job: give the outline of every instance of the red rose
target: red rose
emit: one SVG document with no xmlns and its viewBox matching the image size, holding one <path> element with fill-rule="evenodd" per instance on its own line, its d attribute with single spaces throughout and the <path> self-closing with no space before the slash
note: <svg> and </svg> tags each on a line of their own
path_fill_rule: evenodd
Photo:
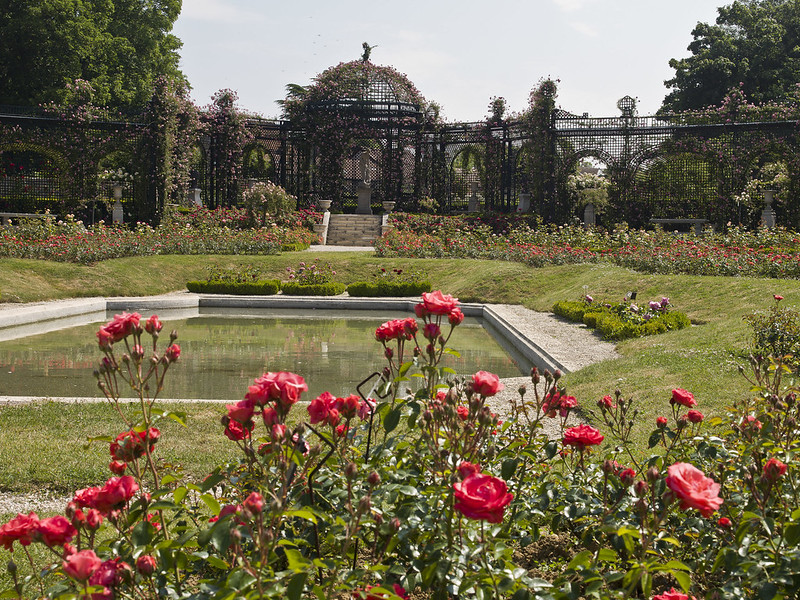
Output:
<svg viewBox="0 0 800 600">
<path fill-rule="evenodd" d="M 119 508 L 130 500 L 139 489 L 139 485 L 132 476 L 111 477 L 102 488 L 98 491 L 94 507 L 102 513 L 106 514 L 114 509 Z"/>
<path fill-rule="evenodd" d="M 763 468 L 763 478 L 767 481 L 773 482 L 786 473 L 788 466 L 781 461 L 773 457 L 766 462 Z"/>
<path fill-rule="evenodd" d="M 747 427 L 759 430 L 762 428 L 762 423 L 755 417 L 751 415 L 747 415 L 742 419 L 741 426 L 743 427 Z"/>
<path fill-rule="evenodd" d="M 483 396 L 493 396 L 504 389 L 504 384 L 500 382 L 498 375 L 483 371 L 480 371 L 472 375 L 472 388 L 474 392 Z"/>
<path fill-rule="evenodd" d="M 257 492 L 252 492 L 244 501 L 244 507 L 248 509 L 252 514 L 258 514 L 262 512 L 263 508 L 264 501 L 262 496 Z"/>
<path fill-rule="evenodd" d="M 120 476 L 124 474 L 127 467 L 126 463 L 122 461 L 111 461 L 109 464 L 109 470 L 116 475 Z"/>
<path fill-rule="evenodd" d="M 427 339 L 434 340 L 438 339 L 441 334 L 441 330 L 439 326 L 435 323 L 426 323 L 423 329 L 423 336 Z"/>
<path fill-rule="evenodd" d="M 347 419 L 353 418 L 356 414 L 361 403 L 360 398 L 357 396 L 352 394 L 344 398 L 336 398 L 336 407 L 340 414 Z"/>
<path fill-rule="evenodd" d="M 237 421 L 241 423 L 246 423 L 252 419 L 255 411 L 255 405 L 252 399 L 246 398 L 234 404 L 230 404 L 226 405 L 229 419 Z"/>
<path fill-rule="evenodd" d="M 77 531 L 66 517 L 59 515 L 39 521 L 36 527 L 36 531 L 40 537 L 41 541 L 48 546 L 63 546 L 71 541 L 77 535 Z"/>
<path fill-rule="evenodd" d="M 148 577 L 154 573 L 157 567 L 157 561 L 155 557 L 150 555 L 140 555 L 136 561 L 136 569 L 138 573 L 146 577 Z"/>
<path fill-rule="evenodd" d="M 335 422 L 331 422 L 331 411 L 335 409 L 336 399 L 333 395 L 328 392 L 322 394 L 310 402 L 307 408 L 310 418 L 310 424 L 327 423 L 334 425 L 338 423 L 338 410 L 336 414 Z"/>
<path fill-rule="evenodd" d="M 102 563 L 93 550 L 82 550 L 71 555 L 66 558 L 63 563 L 63 569 L 66 575 L 78 581 L 86 581 L 99 568 Z"/>
<path fill-rule="evenodd" d="M 701 423 L 704 419 L 704 415 L 700 411 L 694 410 L 689 410 L 686 415 L 688 419 L 692 423 L 696 423 L 694 424 Z"/>
<path fill-rule="evenodd" d="M 157 315 L 151 315 L 147 320 L 144 327 L 145 331 L 150 334 L 161 332 L 163 325 L 160 321 Z"/>
<path fill-rule="evenodd" d="M 458 465 L 457 469 L 459 476 L 463 479 L 471 475 L 480 473 L 480 466 L 466 461 L 463 461 Z"/>
<path fill-rule="evenodd" d="M 165 356 L 168 362 L 173 363 L 171 362 L 176 362 L 179 358 L 181 353 L 181 349 L 179 345 L 172 343 L 165 351 Z"/>
<path fill-rule="evenodd" d="M 461 420 L 467 420 L 469 416 L 469 409 L 468 407 L 463 405 L 459 405 L 457 408 L 457 414 Z"/>
<path fill-rule="evenodd" d="M 632 485 L 634 481 L 636 476 L 636 472 L 631 468 L 627 468 L 623 470 L 618 474 L 623 485 L 628 486 Z"/>
<path fill-rule="evenodd" d="M 652 600 L 690 600 L 689 596 L 672 588 L 670 591 L 657 595 L 653 596 Z M 691 600 L 694 600 L 694 597 L 691 597 Z"/>
<path fill-rule="evenodd" d="M 107 588 L 116 586 L 123 580 L 124 572 L 130 570 L 130 566 L 126 563 L 118 558 L 104 561 L 100 565 L 91 575 L 88 582 L 91 585 L 97 585 Z M 98 600 L 107 598 L 110 600 L 114 597 L 110 590 L 103 595 L 93 594 L 91 600 Z"/>
<path fill-rule="evenodd" d="M 101 512 L 93 508 L 88 510 L 85 518 L 86 524 L 89 529 L 95 530 L 99 528 L 102 522 L 103 518 Z"/>
<path fill-rule="evenodd" d="M 97 334 L 101 347 L 103 347 L 103 339 L 113 343 L 119 342 L 132 333 L 138 328 L 141 316 L 137 313 L 128 314 L 124 312 L 120 315 L 115 315 L 112 321 L 101 327 Z"/>
<path fill-rule="evenodd" d="M 612 409 L 616 409 L 616 403 L 614 403 L 613 398 L 609 395 L 605 395 L 602 399 L 598 401 L 598 406 L 601 408 Z"/>
<path fill-rule="evenodd" d="M 565 445 L 575 446 L 577 449 L 582 450 L 589 446 L 600 444 L 604 440 L 604 436 L 595 428 L 585 424 L 580 425 L 567 429 L 564 434 L 563 443 Z"/>
<path fill-rule="evenodd" d="M 783 296 L 779 295 L 773 295 L 774 299 L 779 302 L 780 301 L 784 299 Z"/>
<path fill-rule="evenodd" d="M 730 519 L 726 517 L 721 517 L 718 521 L 717 523 L 719 527 L 723 528 L 727 528 L 731 527 L 732 523 Z"/>
<path fill-rule="evenodd" d="M 466 477 L 464 480 L 453 484 L 456 502 L 454 508 L 468 518 L 478 520 L 485 520 L 492 523 L 502 523 L 505 508 L 513 498 L 513 494 L 508 493 L 506 483 L 501 479 L 488 475 L 476 473 Z"/>
<path fill-rule="evenodd" d="M 32 535 L 36 532 L 39 521 L 38 516 L 32 512 L 27 515 L 19 513 L 7 523 L 0 528 L 0 545 L 11 552 L 14 541 L 19 541 L 22 546 L 30 545 L 32 541 Z"/>
<path fill-rule="evenodd" d="M 464 319 L 464 315 L 459 308 L 455 308 L 449 313 L 448 317 L 449 323 L 454 327 L 461 324 Z"/>
<path fill-rule="evenodd" d="M 232 441 L 240 441 L 250 437 L 252 430 L 252 423 L 242 424 L 234 420 L 230 420 L 224 432 L 225 436 Z"/>
<path fill-rule="evenodd" d="M 97 495 L 100 488 L 96 487 L 91 487 L 76 491 L 73 500 L 79 507 L 86 508 L 90 508 L 94 507 Z"/>
<path fill-rule="evenodd" d="M 422 304 L 426 313 L 437 315 L 448 315 L 459 306 L 459 300 L 449 295 L 444 295 L 439 289 L 433 292 L 422 294 Z"/>
<path fill-rule="evenodd" d="M 113 459 L 121 461 L 130 462 L 139 458 L 145 454 L 145 448 L 148 444 L 151 452 L 155 444 L 160 437 L 160 432 L 156 427 L 151 427 L 146 431 L 139 432 L 132 430 L 120 433 L 110 445 L 110 453 Z"/>
<path fill-rule="evenodd" d="M 670 401 L 671 404 L 678 404 L 691 408 L 692 408 L 698 405 L 692 394 L 686 390 L 679 388 L 672 390 L 672 397 Z"/>
<path fill-rule="evenodd" d="M 667 418 L 663 416 L 659 416 L 656 421 L 657 427 L 657 428 L 662 429 L 666 427 L 668 422 Z"/>
<path fill-rule="evenodd" d="M 708 517 L 721 506 L 723 501 L 719 496 L 720 486 L 710 478 L 706 477 L 702 472 L 691 464 L 679 462 L 674 464 L 668 468 L 668 474 L 665 481 L 667 486 L 672 490 L 681 502 L 681 509 L 696 508 L 703 517 Z"/>
<path fill-rule="evenodd" d="M 308 386 L 301 376 L 288 372 L 268 372 L 254 380 L 253 385 L 249 386 L 246 398 L 251 398 L 257 406 L 262 406 L 271 400 L 278 401 L 283 408 L 287 410 L 290 406 L 298 401 L 302 392 L 308 390 Z"/>
</svg>

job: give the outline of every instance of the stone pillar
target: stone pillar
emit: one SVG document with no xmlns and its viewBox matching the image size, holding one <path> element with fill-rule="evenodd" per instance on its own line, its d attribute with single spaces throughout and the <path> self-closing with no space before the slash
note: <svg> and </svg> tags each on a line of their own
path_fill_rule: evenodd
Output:
<svg viewBox="0 0 800 600">
<path fill-rule="evenodd" d="M 584 212 L 584 224 L 587 229 L 596 225 L 596 212 L 595 207 L 593 203 L 589 202 L 586 206 Z"/>
<path fill-rule="evenodd" d="M 356 214 L 372 214 L 371 203 L 371 187 L 368 182 L 368 164 L 369 154 L 367 150 L 362 150 L 360 156 L 360 165 L 362 180 L 357 187 L 357 205 Z"/>
<path fill-rule="evenodd" d="M 194 205 L 198 207 L 202 207 L 201 192 L 201 188 L 191 188 L 189 191 L 190 196 L 190 200 Z"/>
<path fill-rule="evenodd" d="M 471 194 L 469 198 L 468 209 L 468 213 L 474 213 L 479 211 L 479 198 L 477 194 L 478 186 L 477 182 L 473 181 L 471 184 Z"/>
<path fill-rule="evenodd" d="M 517 212 L 526 213 L 530 211 L 531 205 L 531 195 L 528 193 L 520 193 L 519 198 Z"/>
<path fill-rule="evenodd" d="M 116 224 L 122 224 L 124 221 L 123 207 L 121 201 L 123 189 L 121 184 L 116 183 L 112 185 L 112 193 L 115 201 L 112 210 L 112 222 Z"/>
<path fill-rule="evenodd" d="M 761 224 L 768 229 L 774 228 L 776 224 L 776 214 L 771 205 L 774 199 L 775 190 L 763 190 L 764 198 L 764 202 L 765 206 L 761 215 Z"/>
</svg>

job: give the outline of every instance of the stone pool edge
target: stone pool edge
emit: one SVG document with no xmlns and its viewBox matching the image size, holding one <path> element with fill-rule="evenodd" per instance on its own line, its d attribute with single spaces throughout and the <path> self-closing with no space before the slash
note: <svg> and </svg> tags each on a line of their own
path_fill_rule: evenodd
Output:
<svg viewBox="0 0 800 600">
<path fill-rule="evenodd" d="M 413 312 L 419 298 L 356 298 L 344 296 L 326 297 L 285 296 L 241 296 L 182 292 L 168 295 L 137 297 L 97 297 L 56 301 L 21 305 L 4 305 L 0 311 L 0 328 L 19 326 L 102 311 L 157 311 L 167 309 L 234 308 L 269 308 L 392 311 Z M 461 303 L 461 310 L 467 316 L 480 317 L 488 323 L 529 362 L 554 371 L 558 369 L 565 373 L 570 371 L 547 350 L 532 340 L 500 314 L 491 304 Z"/>
</svg>

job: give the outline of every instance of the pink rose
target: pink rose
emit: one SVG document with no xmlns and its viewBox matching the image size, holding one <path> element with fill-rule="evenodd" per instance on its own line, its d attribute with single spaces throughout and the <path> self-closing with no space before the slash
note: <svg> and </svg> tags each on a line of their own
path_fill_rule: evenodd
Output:
<svg viewBox="0 0 800 600">
<path fill-rule="evenodd" d="M 230 404 L 226 405 L 229 419 L 237 421 L 241 423 L 246 423 L 252 419 L 255 411 L 255 405 L 252 399 L 246 398 L 234 404 Z"/>
<path fill-rule="evenodd" d="M 250 437 L 252 430 L 252 424 L 242 424 L 234 420 L 230 420 L 224 432 L 225 436 L 232 441 L 240 441 Z"/>
<path fill-rule="evenodd" d="M 66 575 L 78 581 L 86 581 L 99 568 L 102 563 L 93 550 L 82 550 L 71 555 L 66 558 L 63 563 L 63 569 Z"/>
<path fill-rule="evenodd" d="M 66 517 L 59 515 L 39 521 L 36 527 L 36 531 L 42 542 L 48 546 L 63 546 L 71 541 L 77 535 L 77 531 Z"/>
<path fill-rule="evenodd" d="M 19 541 L 22 546 L 28 546 L 32 541 L 32 535 L 36 532 L 39 521 L 38 516 L 32 512 L 27 515 L 19 513 L 7 523 L 0 528 L 0 545 L 11 552 L 14 541 Z"/>
<path fill-rule="evenodd" d="M 667 486 L 672 490 L 680 501 L 682 509 L 694 508 L 698 510 L 703 517 L 708 517 L 721 506 L 723 501 L 719 496 L 720 486 L 710 478 L 706 477 L 702 472 L 691 464 L 679 462 L 674 464 L 668 468 L 668 474 L 665 481 Z"/>
<path fill-rule="evenodd" d="M 179 345 L 173 343 L 173 344 L 168 347 L 165 351 L 165 356 L 168 362 L 173 363 L 171 362 L 176 362 L 179 358 L 181 353 L 181 349 Z"/>
<path fill-rule="evenodd" d="M 444 295 L 439 289 L 433 292 L 422 294 L 422 301 L 425 311 L 430 314 L 447 316 L 458 307 L 459 303 L 458 299 L 448 295 Z"/>
<path fill-rule="evenodd" d="M 456 502 L 454 508 L 467 518 L 487 521 L 491 523 L 502 523 L 505 507 L 513 500 L 513 494 L 508 493 L 506 483 L 501 479 L 488 475 L 476 473 L 467 476 L 464 480 L 453 484 Z"/>
<path fill-rule="evenodd" d="M 355 416 L 361 403 L 359 397 L 353 394 L 352 394 L 344 398 L 336 398 L 336 408 L 345 419 L 350 419 Z"/>
<path fill-rule="evenodd" d="M 365 420 L 369 418 L 375 409 L 376 405 L 375 401 L 371 399 L 367 399 L 360 404 L 358 410 L 358 415 L 361 420 Z"/>
<path fill-rule="evenodd" d="M 669 404 L 679 404 L 684 406 L 688 408 L 692 408 L 698 405 L 692 394 L 686 390 L 679 388 L 672 390 L 672 397 Z"/>
<path fill-rule="evenodd" d="M 310 418 L 310 424 L 326 423 L 332 426 L 338 425 L 339 420 L 339 412 L 336 408 L 337 399 L 329 392 L 325 392 L 310 402 L 307 408 Z"/>
<path fill-rule="evenodd" d="M 379 592 L 369 593 L 374 590 L 379 586 L 374 586 L 368 585 L 365 590 L 367 593 L 365 600 L 385 600 L 389 597 L 385 593 Z M 407 600 L 409 597 L 403 587 L 396 583 L 391 586 L 384 584 L 381 587 L 392 590 L 394 594 L 404 600 Z M 352 596 L 355 598 L 361 598 L 360 594 L 357 593 Z"/>
<path fill-rule="evenodd" d="M 497 375 L 484 371 L 480 371 L 472 375 L 472 388 L 474 392 L 483 396 L 493 396 L 504 389 L 504 384 L 501 383 Z"/>
<path fill-rule="evenodd" d="M 435 323 L 426 323 L 423 329 L 423 336 L 427 339 L 434 340 L 438 339 L 441 334 L 441 330 L 439 326 Z"/>
<path fill-rule="evenodd" d="M 595 428 L 585 424 L 581 424 L 577 426 L 567 429 L 564 433 L 563 444 L 573 446 L 580 450 L 584 450 L 587 446 L 598 445 L 604 440 L 604 436 Z"/>
<path fill-rule="evenodd" d="M 268 372 L 254 380 L 253 385 L 249 386 L 246 398 L 251 398 L 256 405 L 261 406 L 272 400 L 279 402 L 283 409 L 287 410 L 290 406 L 298 401 L 301 393 L 308 390 L 308 386 L 302 377 L 290 372 Z"/>
<path fill-rule="evenodd" d="M 449 313 L 448 317 L 449 323 L 454 327 L 461 324 L 464 320 L 464 316 L 459 308 L 455 308 Z"/>
</svg>

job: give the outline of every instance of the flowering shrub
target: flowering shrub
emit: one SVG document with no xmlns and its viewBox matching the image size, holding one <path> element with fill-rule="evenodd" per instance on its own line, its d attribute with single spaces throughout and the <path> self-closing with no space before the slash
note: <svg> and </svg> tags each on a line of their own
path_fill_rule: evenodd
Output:
<svg viewBox="0 0 800 600">
<path fill-rule="evenodd" d="M 794 364 L 796 360 L 789 360 L 788 355 L 796 356 L 800 346 L 800 316 L 796 309 L 781 305 L 782 296 L 774 296 L 775 302 L 767 312 L 757 312 L 743 318 L 753 329 L 752 353 L 779 360 L 785 360 Z"/>
<path fill-rule="evenodd" d="M 0 546 L 11 552 L 7 597 L 94 598 L 377 598 L 396 600 L 416 591 L 432 598 L 468 597 L 566 599 L 794 597 L 800 590 L 794 575 L 800 562 L 796 454 L 800 441 L 796 390 L 784 381 L 782 366 L 756 361 L 751 380 L 756 396 L 735 404 L 727 414 L 704 419 L 698 399 L 688 390 L 674 389 L 669 400 L 671 415 L 658 417 L 650 437 L 650 451 L 632 446 L 630 433 L 637 419 L 635 402 L 618 392 L 598 400 L 596 411 L 584 405 L 583 414 L 593 422 L 566 426 L 579 401 L 566 393 L 561 373 L 532 371 L 530 383 L 507 398 L 507 415 L 495 415 L 489 404 L 505 387 L 496 375 L 483 371 L 461 377 L 439 364 L 463 318 L 457 298 L 438 291 L 424 294 L 412 317 L 387 321 L 374 332 L 387 362 L 383 372 L 371 375 L 357 394 L 339 396 L 326 392 L 304 404 L 305 379 L 291 372 L 268 372 L 254 379 L 240 401 L 227 405 L 219 431 L 241 450 L 240 459 L 218 467 L 200 482 L 187 479 L 179 468 L 158 457 L 164 445 L 159 425 L 165 418 L 185 423 L 185 415 L 165 412 L 157 402 L 166 374 L 181 357 L 174 331 L 160 349 L 161 320 L 120 314 L 96 332 L 102 359 L 96 373 L 100 387 L 123 421 L 121 429 L 97 440 L 108 444 L 112 476 L 104 484 L 77 491 L 63 514 L 47 518 L 20 514 L 0 526 Z M 17 561 L 34 543 L 49 548 L 44 569 L 35 564 L 26 576 Z M 537 548 L 556 538 L 564 562 L 537 558 Z M 132 390 L 138 399 L 136 412 L 119 410 L 119 398 Z"/>
<path fill-rule="evenodd" d="M 287 267 L 286 270 L 288 280 L 303 285 L 325 284 L 331 282 L 336 274 L 336 272 L 329 263 L 322 264 L 317 261 L 307 264 L 304 262 L 300 262 L 297 268 Z"/>
</svg>

